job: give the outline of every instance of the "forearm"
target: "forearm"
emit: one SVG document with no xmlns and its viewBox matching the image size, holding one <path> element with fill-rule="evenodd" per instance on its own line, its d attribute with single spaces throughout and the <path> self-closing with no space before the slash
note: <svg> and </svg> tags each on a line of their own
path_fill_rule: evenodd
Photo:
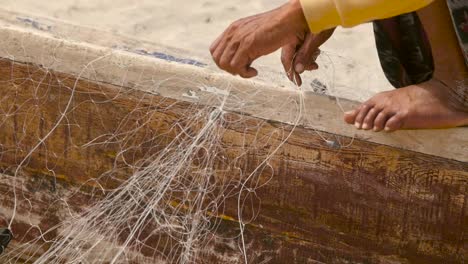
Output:
<svg viewBox="0 0 468 264">
<path fill-rule="evenodd" d="M 315 33 L 338 26 L 350 27 L 373 20 L 391 17 L 417 10 L 431 3 L 434 0 L 297 0 L 301 3 L 305 17 L 308 23 L 310 30 Z"/>
</svg>

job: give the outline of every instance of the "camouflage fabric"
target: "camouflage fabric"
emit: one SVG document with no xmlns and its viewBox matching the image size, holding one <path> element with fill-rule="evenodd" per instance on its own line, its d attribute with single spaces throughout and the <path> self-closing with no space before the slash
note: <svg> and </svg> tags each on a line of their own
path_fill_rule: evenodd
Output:
<svg viewBox="0 0 468 264">
<path fill-rule="evenodd" d="M 11 240 L 13 236 L 10 230 L 6 228 L 2 228 L 1 230 L 0 228 L 0 254 L 2 254 L 7 247 Z"/>
<path fill-rule="evenodd" d="M 459 42 L 464 55 L 466 63 L 468 67 L 468 0 L 447 0 L 447 5 L 450 11 Z"/>
<path fill-rule="evenodd" d="M 434 71 L 434 65 L 430 45 L 422 25 L 416 13 L 410 13 L 387 19 L 374 21 L 374 31 L 379 58 L 384 72 L 387 78 L 394 87 L 399 88 L 423 82 L 431 79 Z"/>
<path fill-rule="evenodd" d="M 417 14 L 414 12 L 387 19 L 374 21 L 373 25 L 379 58 L 386 77 L 394 87 L 399 88 L 427 81 L 432 77 L 434 70 L 434 65 L 429 41 Z M 468 67 L 468 0 L 447 0 L 447 5 L 452 16 L 452 20 L 459 40 L 460 46 L 464 53 L 465 60 Z"/>
<path fill-rule="evenodd" d="M 464 55 L 465 62 L 468 68 L 468 0 L 447 0 L 447 5 L 451 14 L 452 19 L 459 43 Z M 458 82 L 458 85 L 455 87 L 449 87 L 455 96 L 453 98 L 468 112 L 468 80 L 465 79 Z"/>
</svg>

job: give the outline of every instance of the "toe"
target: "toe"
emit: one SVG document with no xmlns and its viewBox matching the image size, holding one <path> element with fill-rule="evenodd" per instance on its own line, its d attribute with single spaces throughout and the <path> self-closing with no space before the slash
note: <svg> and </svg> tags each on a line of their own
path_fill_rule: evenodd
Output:
<svg viewBox="0 0 468 264">
<path fill-rule="evenodd" d="M 359 112 L 356 117 L 355 122 L 356 129 L 357 128 L 361 130 L 364 119 L 368 113 L 372 106 L 367 104 L 363 104 Z"/>
<path fill-rule="evenodd" d="M 403 118 L 402 116 L 397 114 L 397 115 L 392 116 L 390 119 L 389 118 L 385 125 L 385 131 L 390 132 L 396 131 L 397 130 L 401 128 L 403 124 Z"/>
<path fill-rule="evenodd" d="M 365 118 L 364 119 L 363 123 L 362 128 L 366 130 L 372 129 L 374 126 L 374 121 L 377 116 L 380 112 L 380 110 L 374 107 L 375 108 L 370 109 Z"/>
<path fill-rule="evenodd" d="M 374 126 L 373 130 L 377 132 L 383 130 L 385 125 L 387 121 L 390 117 L 389 114 L 383 111 L 381 111 L 377 116 L 374 121 Z"/>
<path fill-rule="evenodd" d="M 356 110 L 349 111 L 344 113 L 344 119 L 346 123 L 350 124 L 354 124 L 358 111 L 358 109 L 354 109 Z"/>
</svg>

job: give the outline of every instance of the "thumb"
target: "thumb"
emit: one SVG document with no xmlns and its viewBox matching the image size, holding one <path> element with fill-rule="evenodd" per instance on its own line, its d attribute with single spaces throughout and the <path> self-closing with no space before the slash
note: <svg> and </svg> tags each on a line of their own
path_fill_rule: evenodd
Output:
<svg viewBox="0 0 468 264">
<path fill-rule="evenodd" d="M 295 71 L 298 73 L 302 73 L 307 69 L 305 68 L 310 68 L 310 65 L 315 62 L 314 54 L 319 51 L 318 50 L 319 45 L 315 39 L 314 35 L 310 34 L 308 34 L 305 39 L 303 43 L 299 48 L 296 54 L 295 61 Z"/>
<path fill-rule="evenodd" d="M 289 79 L 289 80 L 293 81 L 293 71 L 294 73 L 293 64 L 294 56 L 296 52 L 296 44 L 292 43 L 287 45 L 282 48 L 281 57 L 281 61 L 284 69 Z"/>
<path fill-rule="evenodd" d="M 307 35 L 303 43 L 299 49 L 296 56 L 295 65 L 295 69 L 297 73 L 302 73 L 306 70 L 311 69 L 315 69 L 317 65 L 316 65 L 315 61 L 317 57 L 320 52 L 319 47 L 330 38 L 333 33 L 335 29 L 326 30 L 315 35 L 310 33 Z"/>
</svg>

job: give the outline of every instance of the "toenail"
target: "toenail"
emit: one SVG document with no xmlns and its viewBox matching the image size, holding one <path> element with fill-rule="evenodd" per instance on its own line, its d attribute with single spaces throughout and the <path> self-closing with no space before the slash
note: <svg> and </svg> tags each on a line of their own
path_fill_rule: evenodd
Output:
<svg viewBox="0 0 468 264">
<path fill-rule="evenodd" d="M 363 127 L 363 129 L 369 129 L 369 126 L 366 124 L 364 124 Z"/>
<path fill-rule="evenodd" d="M 388 127 L 385 127 L 385 131 L 387 131 L 387 132 L 392 130 Z"/>
<path fill-rule="evenodd" d="M 376 126 L 375 128 L 374 126 L 373 131 L 378 132 L 379 130 Z"/>
<path fill-rule="evenodd" d="M 347 115 L 350 115 L 354 112 L 352 111 L 348 111 L 343 114 Z"/>
<path fill-rule="evenodd" d="M 361 125 L 360 123 L 356 122 L 355 125 L 356 128 L 360 129 Z"/>
</svg>

